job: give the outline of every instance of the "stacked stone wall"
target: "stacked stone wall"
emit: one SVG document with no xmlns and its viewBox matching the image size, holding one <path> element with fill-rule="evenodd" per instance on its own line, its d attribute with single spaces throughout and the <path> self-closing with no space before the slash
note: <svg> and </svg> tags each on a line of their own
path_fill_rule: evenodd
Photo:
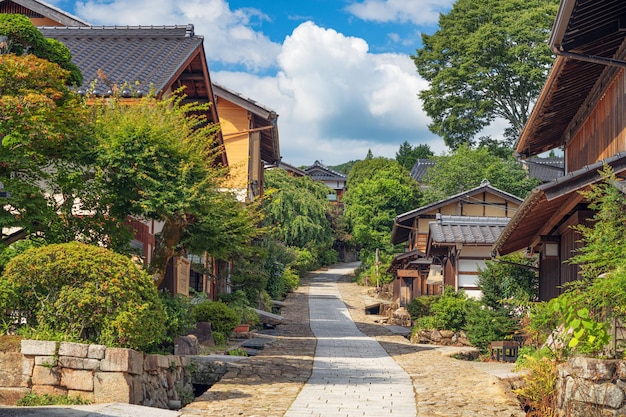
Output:
<svg viewBox="0 0 626 417">
<path fill-rule="evenodd" d="M 556 416 L 571 417 L 591 417 L 598 416 L 609 417 L 626 416 L 626 361 L 620 360 L 604 360 L 580 357 L 576 357 L 559 366 L 556 387 Z"/>
<path fill-rule="evenodd" d="M 175 355 L 161 355 L 145 354 L 130 349 L 110 348 L 101 345 L 29 340 L 22 340 L 21 353 L 0 353 L 0 405 L 14 405 L 18 399 L 29 393 L 80 397 L 94 403 L 103 403 L 116 402 L 142 405 L 161 408 L 177 408 L 193 400 L 193 388 L 191 382 L 191 363 L 188 358 Z"/>
</svg>

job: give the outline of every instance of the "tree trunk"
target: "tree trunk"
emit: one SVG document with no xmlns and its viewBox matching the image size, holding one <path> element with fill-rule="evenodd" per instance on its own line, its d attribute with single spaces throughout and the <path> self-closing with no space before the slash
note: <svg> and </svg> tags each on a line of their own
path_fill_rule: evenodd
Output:
<svg viewBox="0 0 626 417">
<path fill-rule="evenodd" d="M 176 248 L 182 237 L 184 228 L 187 223 L 185 216 L 180 216 L 166 219 L 164 226 L 155 248 L 152 260 L 149 266 L 148 271 L 154 276 L 156 287 L 160 286 L 165 279 L 166 269 L 169 262 L 176 254 Z"/>
</svg>

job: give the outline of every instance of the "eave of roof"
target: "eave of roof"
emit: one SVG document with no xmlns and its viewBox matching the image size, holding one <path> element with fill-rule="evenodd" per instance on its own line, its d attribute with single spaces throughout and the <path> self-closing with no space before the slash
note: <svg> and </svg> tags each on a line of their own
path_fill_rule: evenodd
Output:
<svg viewBox="0 0 626 417">
<path fill-rule="evenodd" d="M 432 211 L 456 201 L 487 191 L 499 196 L 508 201 L 521 204 L 523 200 L 518 197 L 491 186 L 488 182 L 475 188 L 459 193 L 448 198 L 416 209 L 396 216 L 392 230 L 391 239 L 391 244 L 398 244 L 404 242 L 408 239 L 410 228 L 415 218 L 422 214 Z"/>
<path fill-rule="evenodd" d="M 412 260 L 425 259 L 428 264 L 433 261 L 427 258 L 425 253 L 419 250 L 415 249 L 415 250 L 394 255 L 389 267 L 388 266 L 387 272 L 394 272 L 404 265 L 406 261 Z"/>
<path fill-rule="evenodd" d="M 581 112 L 588 111 L 587 107 L 592 105 L 597 96 L 591 93 L 607 87 L 601 84 L 602 79 L 610 78 L 618 69 L 604 64 L 561 56 L 557 56 L 556 60 L 523 132 L 516 146 L 516 153 L 523 157 L 533 156 L 564 145 L 576 132 L 580 125 L 579 121 Z M 623 17 L 626 13 L 626 3 L 622 0 L 600 0 L 588 1 L 562 0 L 550 40 L 550 46 L 559 53 L 607 59 L 622 59 L 624 54 L 624 21 Z"/>
<path fill-rule="evenodd" d="M 48 3 L 38 0 L 10 0 L 13 2 L 40 14 L 64 25 L 69 26 L 89 26 L 89 23 Z M 0 0 L 0 3 L 4 2 L 6 0 Z"/>
<path fill-rule="evenodd" d="M 285 162 L 281 160 L 277 164 L 265 167 L 268 168 L 279 168 L 292 173 L 296 174 L 301 177 L 307 175 L 306 172 L 299 168 Z"/>
<path fill-rule="evenodd" d="M 621 153 L 614 156 L 572 172 L 549 183 L 536 187 L 526 199 L 512 218 L 494 245 L 494 250 L 503 255 L 527 248 L 536 240 L 538 233 L 547 226 L 550 228 L 552 216 L 570 200 L 577 201 L 583 199 L 577 193 L 590 185 L 600 181 L 601 177 L 598 172 L 605 164 L 611 166 L 616 174 L 626 173 L 626 153 Z"/>
<path fill-rule="evenodd" d="M 215 95 L 228 100 L 268 121 L 275 120 L 278 116 L 276 112 L 252 99 L 245 96 L 220 84 L 213 82 L 213 90 Z"/>
</svg>

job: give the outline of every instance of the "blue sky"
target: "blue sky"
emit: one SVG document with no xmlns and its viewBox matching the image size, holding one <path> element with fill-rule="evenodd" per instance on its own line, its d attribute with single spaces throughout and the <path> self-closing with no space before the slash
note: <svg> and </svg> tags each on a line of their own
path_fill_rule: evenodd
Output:
<svg viewBox="0 0 626 417">
<path fill-rule="evenodd" d="M 437 155 L 447 150 L 443 141 L 428 131 L 429 118 L 424 114 L 417 93 L 428 85 L 420 78 L 410 57 L 421 44 L 421 34 L 436 32 L 439 12 L 448 12 L 454 0 L 124 0 L 45 0 L 51 4 L 96 25 L 153 25 L 194 24 L 196 34 L 204 36 L 204 44 L 212 80 L 240 93 L 277 112 L 282 156 L 284 161 L 297 166 L 313 164 L 317 159 L 329 166 L 364 158 L 369 148 L 377 156 L 394 157 L 401 143 L 428 144 Z"/>
</svg>

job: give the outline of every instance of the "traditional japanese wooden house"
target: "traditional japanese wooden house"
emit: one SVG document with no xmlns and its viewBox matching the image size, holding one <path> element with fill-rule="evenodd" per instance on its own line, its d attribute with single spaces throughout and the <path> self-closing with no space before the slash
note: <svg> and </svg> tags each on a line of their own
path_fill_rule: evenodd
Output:
<svg viewBox="0 0 626 417">
<path fill-rule="evenodd" d="M 0 0 L 0 12 L 22 14 L 28 16 L 35 26 L 39 26 L 44 36 L 57 39 L 69 48 L 74 62 L 82 72 L 84 83 L 77 91 L 103 97 L 110 95 L 114 86 L 119 87 L 123 99 L 130 102 L 150 92 L 159 99 L 182 87 L 186 100 L 202 103 L 211 103 L 205 117 L 209 123 L 220 123 L 221 129 L 217 136 L 217 145 L 225 149 L 216 163 L 229 166 L 229 150 L 234 160 L 238 160 L 240 156 L 238 150 L 226 145 L 222 131 L 232 132 L 228 117 L 221 119 L 218 115 L 217 98 L 210 77 L 202 36 L 196 34 L 193 25 L 152 26 L 94 26 L 55 7 L 37 0 Z M 212 297 L 227 290 L 231 266 L 231 262 L 215 260 L 204 254 L 200 256 L 190 255 L 186 258 L 175 259 L 169 266 L 164 286 L 174 292 L 186 293 L 188 288 L 206 292 Z M 247 161 L 252 168 L 247 184 L 250 190 L 254 189 L 250 196 L 262 195 L 262 172 L 264 161 L 279 162 L 278 134 L 275 114 L 254 102 L 250 101 L 242 105 L 252 107 L 247 116 L 251 118 L 248 127 L 243 129 L 252 137 Z M 129 219 L 128 222 L 135 232 L 135 238 L 131 245 L 143 253 L 144 263 L 150 262 L 155 244 L 155 237 L 163 227 L 160 223 L 149 219 Z M 209 274 L 195 273 L 189 266 L 193 261 Z M 245 195 L 246 184 L 244 180 L 243 187 Z"/>
<path fill-rule="evenodd" d="M 508 221 L 516 212 L 522 199 L 491 186 L 488 181 L 484 181 L 480 186 L 448 198 L 397 216 L 394 221 L 391 238 L 392 245 L 405 243 L 405 252 L 394 257 L 388 271 L 394 274 L 393 289 L 394 299 L 399 299 L 401 305 L 405 305 L 417 296 L 439 294 L 444 285 L 453 286 L 456 290 L 463 289 L 473 296 L 480 296 L 476 283 L 478 268 L 484 267 L 484 261 L 491 258 L 492 246 Z"/>
<path fill-rule="evenodd" d="M 566 262 L 580 245 L 579 237 L 570 226 L 589 222 L 592 214 L 580 192 L 601 179 L 598 170 L 605 164 L 610 165 L 619 177 L 626 174 L 626 42 L 626 2 L 619 0 L 602 0 L 592 1 L 562 0 L 548 44 L 557 58 L 526 126 L 516 145 L 516 152 L 520 158 L 529 158 L 553 149 L 563 148 L 565 163 L 565 176 L 535 188 L 525 200 L 494 246 L 500 255 L 522 250 L 539 256 L 540 299 L 545 300 L 558 296 L 562 291 L 562 285 L 579 278 L 578 266 Z"/>
<path fill-rule="evenodd" d="M 304 170 L 313 180 L 324 183 L 329 189 L 334 190 L 334 193 L 330 193 L 328 196 L 329 200 L 335 202 L 340 203 L 346 188 L 347 175 L 346 175 L 331 169 L 326 166 L 319 161 L 315 161 L 315 163 Z"/>
</svg>

